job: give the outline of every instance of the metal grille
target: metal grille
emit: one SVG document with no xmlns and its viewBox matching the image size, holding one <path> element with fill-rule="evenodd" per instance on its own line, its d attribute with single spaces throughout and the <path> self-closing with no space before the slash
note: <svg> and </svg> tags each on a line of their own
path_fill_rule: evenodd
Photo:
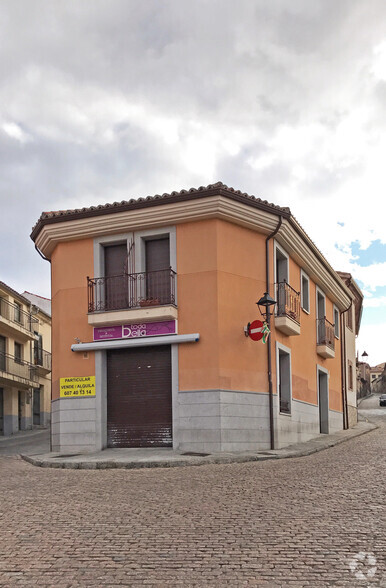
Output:
<svg viewBox="0 0 386 588">
<path fill-rule="evenodd" d="M 172 304 L 175 304 L 175 284 L 176 274 L 172 269 L 168 269 L 150 272 L 144 272 L 97 278 L 87 278 L 88 282 L 88 312 L 106 311 Z"/>
<path fill-rule="evenodd" d="M 325 345 L 334 350 L 335 348 L 335 342 L 334 325 L 325 318 L 317 319 L 317 345 Z"/>
<path fill-rule="evenodd" d="M 300 293 L 296 291 L 286 282 L 281 282 L 276 284 L 276 300 L 277 298 L 276 316 L 280 317 L 283 316 L 287 316 L 295 321 L 300 324 Z"/>
</svg>

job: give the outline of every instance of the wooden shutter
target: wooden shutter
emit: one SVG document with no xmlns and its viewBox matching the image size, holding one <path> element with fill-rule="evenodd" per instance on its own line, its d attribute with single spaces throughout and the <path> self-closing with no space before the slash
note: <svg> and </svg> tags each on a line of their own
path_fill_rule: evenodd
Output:
<svg viewBox="0 0 386 588">
<path fill-rule="evenodd" d="M 160 305 L 170 303 L 171 292 L 170 275 L 170 251 L 169 238 L 164 238 L 146 241 L 146 298 L 154 300 Z"/>
<path fill-rule="evenodd" d="M 127 261 L 127 245 L 126 243 L 114 245 L 104 247 L 105 259 L 105 276 L 106 280 L 105 287 L 105 310 L 112 310 L 126 308 L 128 307 L 127 279 L 125 275 L 125 268 Z"/>
</svg>

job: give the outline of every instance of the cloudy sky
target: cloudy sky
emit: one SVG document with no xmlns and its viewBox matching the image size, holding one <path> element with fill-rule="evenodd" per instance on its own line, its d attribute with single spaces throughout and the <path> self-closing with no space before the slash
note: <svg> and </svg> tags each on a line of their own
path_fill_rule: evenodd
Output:
<svg viewBox="0 0 386 588">
<path fill-rule="evenodd" d="M 280 205 L 287 206 L 336 269 L 351 272 L 365 293 L 365 306 L 358 346 L 359 354 L 366 350 L 372 365 L 386 360 L 386 230 L 386 1 L 378 0 L 3 0 L 0 5 L 0 180 L 1 216 L 0 279 L 20 291 L 27 290 L 49 297 L 49 264 L 40 259 L 28 234 L 42 211 L 81 207 L 221 182 Z"/>
</svg>

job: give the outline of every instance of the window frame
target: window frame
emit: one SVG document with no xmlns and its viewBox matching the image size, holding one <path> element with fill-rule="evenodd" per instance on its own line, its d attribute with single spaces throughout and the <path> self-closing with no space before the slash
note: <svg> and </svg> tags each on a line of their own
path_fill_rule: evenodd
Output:
<svg viewBox="0 0 386 588">
<path fill-rule="evenodd" d="M 14 341 L 14 359 L 15 363 L 22 364 L 23 364 L 23 348 L 24 348 L 23 344 L 19 343 L 18 341 Z M 19 349 L 20 353 L 20 355 L 16 353 L 16 349 Z"/>
<path fill-rule="evenodd" d="M 354 330 L 353 325 L 353 307 L 351 306 L 348 310 L 346 314 L 346 327 L 352 331 Z"/>
<path fill-rule="evenodd" d="M 334 303 L 333 308 L 334 328 L 334 332 L 335 338 L 339 340 L 340 338 L 340 313 L 338 308 Z M 336 313 L 337 315 L 337 321 L 336 318 Z"/>
<path fill-rule="evenodd" d="M 301 268 L 300 285 L 301 307 L 304 312 L 308 314 L 310 314 L 310 298 L 311 300 L 310 293 L 310 279 L 307 273 L 302 269 Z M 303 280 L 304 278 L 307 283 L 308 289 L 308 308 L 305 308 L 304 304 L 303 303 L 304 296 L 303 285 Z"/>
<path fill-rule="evenodd" d="M 289 255 L 285 249 L 275 240 L 274 241 L 274 283 L 276 284 L 278 283 L 277 278 L 277 251 L 279 251 L 282 256 L 286 258 L 287 264 L 287 278 L 286 283 L 290 285 L 289 259 L 290 259 Z"/>
<path fill-rule="evenodd" d="M 21 316 L 22 318 L 22 305 L 18 302 L 15 299 L 14 302 L 14 321 L 20 324 L 22 323 Z"/>
<path fill-rule="evenodd" d="M 353 366 L 353 364 L 351 360 L 348 360 L 347 365 L 348 363 L 348 390 L 352 391 L 354 388 Z"/>
<path fill-rule="evenodd" d="M 278 411 L 280 415 L 288 416 L 292 416 L 292 399 L 293 401 L 292 392 L 292 368 L 291 353 L 291 349 L 280 343 L 276 341 L 276 384 L 278 403 Z M 289 401 L 288 399 L 289 408 L 288 412 L 286 411 L 282 411 L 281 409 L 280 376 L 280 353 L 288 355 L 289 367 L 289 372 L 288 376 L 289 384 Z"/>
</svg>

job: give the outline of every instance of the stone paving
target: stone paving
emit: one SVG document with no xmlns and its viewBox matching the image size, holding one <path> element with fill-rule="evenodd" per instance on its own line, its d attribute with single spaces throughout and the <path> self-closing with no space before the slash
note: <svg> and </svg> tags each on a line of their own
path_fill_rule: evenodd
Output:
<svg viewBox="0 0 386 588">
<path fill-rule="evenodd" d="M 113 470 L 74 470 L 37 468 L 14 456 L 0 458 L 0 586 L 82 587 L 117 586 L 269 586 L 275 587 L 370 586 L 386 586 L 386 522 L 385 507 L 386 417 L 374 408 L 370 417 L 381 425 L 379 429 L 308 457 L 225 465 L 214 464 L 170 469 Z"/>
</svg>

